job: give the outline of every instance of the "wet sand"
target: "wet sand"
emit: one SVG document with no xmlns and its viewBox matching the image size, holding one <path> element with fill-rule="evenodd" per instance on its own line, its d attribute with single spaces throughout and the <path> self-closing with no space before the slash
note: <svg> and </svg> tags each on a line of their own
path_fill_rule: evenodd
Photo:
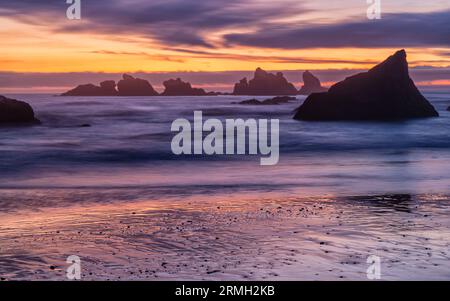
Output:
<svg viewBox="0 0 450 301">
<path fill-rule="evenodd" d="M 0 213 L 0 276 L 2 280 L 66 280 L 67 257 L 74 254 L 81 258 L 82 280 L 366 280 L 367 256 L 374 255 L 381 257 L 381 280 L 450 280 L 450 247 L 450 197 L 439 195 L 410 195 L 347 197 L 329 197 L 300 198 L 274 193 L 255 194 L 231 193 L 178 198 L 136 200 L 127 202 L 89 203 L 76 203 L 57 208 L 51 203 L 37 210 L 20 209 Z M 45 198 L 47 191 L 42 191 L 41 196 Z"/>
</svg>

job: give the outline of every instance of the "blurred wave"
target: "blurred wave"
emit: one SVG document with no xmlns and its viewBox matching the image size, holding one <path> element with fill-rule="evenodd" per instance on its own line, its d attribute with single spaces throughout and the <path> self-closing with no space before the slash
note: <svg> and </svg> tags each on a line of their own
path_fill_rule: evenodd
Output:
<svg viewBox="0 0 450 301">
<path fill-rule="evenodd" d="M 447 168 L 450 162 L 450 112 L 445 110 L 450 104 L 450 93 L 438 92 L 424 95 L 434 104 L 442 117 L 438 118 L 386 123 L 362 122 L 304 122 L 292 120 L 293 111 L 305 98 L 299 95 L 298 100 L 285 105 L 269 106 L 245 106 L 231 103 L 250 98 L 233 96 L 191 97 L 56 97 L 48 95 L 10 95 L 31 103 L 43 125 L 29 128 L 3 128 L 0 137 L 0 187 L 27 187 L 84 186 L 109 185 L 113 187 L 138 184 L 156 187 L 166 185 L 249 185 L 267 185 L 271 183 L 280 188 L 296 185 L 307 190 L 312 187 L 323 187 L 313 193 L 356 189 L 355 184 L 362 192 L 384 188 L 389 191 L 397 187 L 401 190 L 416 189 L 420 191 L 446 192 L 450 190 L 450 173 Z M 223 121 L 228 118 L 275 118 L 280 120 L 280 163 L 273 167 L 260 167 L 259 156 L 174 156 L 170 149 L 170 142 L 174 134 L 170 130 L 171 122 L 178 118 L 185 118 L 192 121 L 194 110 L 202 110 L 204 118 L 217 118 Z"/>
</svg>

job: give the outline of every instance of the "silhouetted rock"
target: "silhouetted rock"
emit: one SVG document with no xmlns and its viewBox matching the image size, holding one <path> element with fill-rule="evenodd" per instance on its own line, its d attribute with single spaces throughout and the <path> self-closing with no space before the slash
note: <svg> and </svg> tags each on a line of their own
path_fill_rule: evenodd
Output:
<svg viewBox="0 0 450 301">
<path fill-rule="evenodd" d="M 256 99 L 251 99 L 242 101 L 236 104 L 247 105 L 276 105 L 283 104 L 287 103 L 292 100 L 296 100 L 296 98 L 295 97 L 285 96 L 280 96 L 272 98 L 263 100 L 264 101 L 260 101 Z"/>
<path fill-rule="evenodd" d="M 249 86 L 248 88 L 248 83 L 247 78 L 243 78 L 243 79 L 239 81 L 240 82 L 235 84 L 233 94 L 236 95 L 246 95 L 247 91 L 248 93 Z"/>
<path fill-rule="evenodd" d="M 304 85 L 303 86 L 299 91 L 298 95 L 311 95 L 309 94 L 315 93 L 326 92 L 327 88 L 321 86 L 320 80 L 316 77 L 310 72 L 306 70 L 303 74 L 303 81 Z"/>
<path fill-rule="evenodd" d="M 100 87 L 93 84 L 83 84 L 85 85 L 80 85 L 75 88 L 68 91 L 60 95 L 63 96 L 97 96 L 99 93 Z"/>
<path fill-rule="evenodd" d="M 100 87 L 104 93 L 105 96 L 114 96 L 118 95 L 118 91 L 116 89 L 116 84 L 114 80 L 108 80 L 100 83 Z"/>
<path fill-rule="evenodd" d="M 197 88 L 192 88 L 191 84 L 187 82 L 183 82 L 180 78 L 175 79 L 177 80 L 171 79 L 166 81 L 162 84 L 165 86 L 165 91 L 161 94 L 164 96 L 204 96 L 208 94 L 203 89 Z"/>
<path fill-rule="evenodd" d="M 115 81 L 110 80 L 112 81 L 105 81 L 101 83 L 100 82 L 100 86 L 97 86 L 93 84 L 90 84 L 80 85 L 75 88 L 64 93 L 60 96 L 117 96 L 118 94 L 116 87 Z"/>
<path fill-rule="evenodd" d="M 123 79 L 118 82 L 116 90 L 116 82 L 112 80 L 103 81 L 99 86 L 92 84 L 80 85 L 73 89 L 60 95 L 63 96 L 157 96 L 159 95 L 147 80 L 140 79 L 126 74 L 123 74 Z M 165 90 L 161 95 L 166 96 L 210 96 L 225 95 L 224 93 L 216 92 L 207 92 L 203 89 L 193 88 L 190 83 L 184 82 L 179 78 L 175 80 L 171 79 L 164 82 Z"/>
<path fill-rule="evenodd" d="M 262 105 L 262 101 L 256 100 L 258 99 L 248 99 L 250 100 L 246 100 L 239 102 L 233 102 L 232 104 L 249 105 Z"/>
<path fill-rule="evenodd" d="M 31 106 L 27 102 L 19 101 L 14 99 L 10 99 L 0 95 L 0 124 L 35 124 L 39 123 L 39 120 L 35 118 L 34 112 Z"/>
<path fill-rule="evenodd" d="M 296 95 L 298 91 L 294 86 L 294 85 L 288 82 L 281 72 L 279 72 L 276 74 L 269 73 L 265 71 L 260 68 L 257 68 L 254 75 L 254 78 L 249 81 L 245 78 L 235 85 L 233 93 L 235 95 Z"/>
<path fill-rule="evenodd" d="M 141 79 L 125 74 L 124 73 L 123 79 L 119 81 L 117 85 L 118 89 L 118 96 L 155 96 L 160 95 L 153 88 L 150 83 L 146 80 Z"/>
<path fill-rule="evenodd" d="M 447 111 L 450 111 L 450 105 L 447 109 Z"/>
<path fill-rule="evenodd" d="M 405 50 L 400 50 L 383 62 L 366 72 L 349 77 L 331 87 L 328 92 L 311 94 L 297 110 L 294 118 L 301 120 L 371 120 L 378 121 L 407 119 L 412 118 L 435 117 L 439 115 L 432 105 L 425 99 L 409 76 L 408 66 Z"/>
</svg>

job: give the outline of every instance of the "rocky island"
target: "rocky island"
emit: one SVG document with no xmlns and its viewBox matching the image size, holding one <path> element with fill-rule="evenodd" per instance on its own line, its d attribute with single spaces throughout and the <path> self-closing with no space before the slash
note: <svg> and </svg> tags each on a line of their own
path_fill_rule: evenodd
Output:
<svg viewBox="0 0 450 301">
<path fill-rule="evenodd" d="M 115 81 L 105 81 L 100 83 L 100 87 L 93 84 L 90 84 L 80 85 L 75 88 L 64 93 L 60 96 L 117 96 L 118 94 Z"/>
<path fill-rule="evenodd" d="M 409 75 L 408 65 L 405 50 L 400 50 L 378 65 L 366 72 L 355 75 L 333 85 L 326 93 L 312 93 L 297 110 L 294 119 L 301 120 L 321 121 L 358 120 L 388 121 L 414 118 L 435 117 L 439 116 L 436 110 L 417 88 Z"/>
<path fill-rule="evenodd" d="M 269 73 L 265 71 L 260 68 L 257 68 L 254 74 L 254 78 L 247 82 L 247 78 L 242 79 L 240 82 L 235 84 L 234 88 L 233 95 L 275 95 L 273 96 L 282 95 L 297 95 L 298 91 L 292 83 L 288 82 L 283 73 L 279 72 L 276 74 Z"/>
<path fill-rule="evenodd" d="M 147 80 L 136 78 L 130 75 L 124 74 L 123 79 L 119 81 L 117 85 L 118 91 L 118 96 L 158 96 L 159 94 L 152 86 Z"/>
<path fill-rule="evenodd" d="M 40 122 L 35 116 L 34 112 L 32 108 L 28 103 L 21 101 L 13 99 L 8 98 L 0 95 L 0 125 L 11 124 L 39 124 Z"/>
<path fill-rule="evenodd" d="M 203 96 L 207 95 L 207 94 L 204 89 L 197 88 L 193 88 L 189 82 L 185 82 L 183 81 L 179 78 L 175 79 L 171 79 L 163 82 L 163 84 L 165 88 L 165 91 L 160 95 L 165 96 Z"/>
<path fill-rule="evenodd" d="M 180 78 L 167 80 L 163 84 L 166 90 L 161 94 L 158 93 L 147 80 L 136 78 L 125 73 L 122 80 L 117 83 L 113 80 L 102 81 L 99 86 L 92 84 L 86 84 L 80 85 L 73 89 L 61 94 L 61 96 L 211 96 L 224 95 L 227 93 L 211 92 L 207 92 L 203 89 L 199 88 L 193 88 L 189 82 L 183 82 Z"/>
<path fill-rule="evenodd" d="M 88 84 L 80 85 L 75 88 L 64 93 L 60 96 L 155 96 L 160 95 L 153 88 L 151 84 L 147 80 L 136 78 L 130 75 L 124 74 L 123 79 L 119 81 L 117 85 L 114 80 L 109 80 L 101 82 L 99 87 L 93 84 Z"/>
<path fill-rule="evenodd" d="M 309 95 L 313 93 L 327 92 L 327 88 L 323 87 L 322 86 L 320 80 L 309 71 L 308 70 L 303 73 L 303 82 L 304 84 L 297 94 L 302 95 Z"/>
</svg>

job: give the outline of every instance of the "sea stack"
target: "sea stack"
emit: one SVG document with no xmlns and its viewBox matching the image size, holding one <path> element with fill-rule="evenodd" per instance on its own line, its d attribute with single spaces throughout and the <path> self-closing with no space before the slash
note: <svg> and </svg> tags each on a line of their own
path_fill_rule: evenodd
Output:
<svg viewBox="0 0 450 301">
<path fill-rule="evenodd" d="M 11 124 L 36 124 L 40 123 L 38 119 L 35 118 L 34 112 L 32 108 L 28 103 L 21 101 L 13 99 L 8 98 L 0 95 L 0 125 Z"/>
<path fill-rule="evenodd" d="M 298 94 L 301 95 L 309 95 L 313 93 L 327 92 L 327 88 L 323 87 L 322 86 L 320 80 L 309 71 L 305 71 L 303 74 L 303 83 L 304 83 L 303 87 L 299 90 Z"/>
<path fill-rule="evenodd" d="M 183 81 L 179 78 L 175 79 L 171 79 L 163 82 L 163 84 L 165 88 L 165 91 L 160 95 L 167 96 L 204 96 L 208 94 L 203 89 L 197 88 L 193 88 L 189 82 L 185 82 Z"/>
<path fill-rule="evenodd" d="M 260 68 L 257 68 L 254 74 L 254 78 L 249 81 L 245 78 L 235 85 L 233 93 L 235 95 L 248 95 L 265 96 L 263 95 L 273 96 L 296 95 L 298 91 L 291 82 L 290 84 L 281 72 L 279 72 L 276 74 L 269 73 L 265 71 Z"/>
<path fill-rule="evenodd" d="M 75 88 L 64 93 L 60 96 L 117 96 L 118 94 L 115 81 L 111 80 L 105 81 L 100 83 L 100 86 L 98 86 L 91 84 L 80 85 Z"/>
<path fill-rule="evenodd" d="M 121 96 L 157 96 L 159 95 L 148 81 L 143 79 L 135 78 L 132 76 L 124 74 L 123 79 L 119 81 L 117 85 L 118 89 L 118 95 Z"/>
<path fill-rule="evenodd" d="M 366 72 L 355 75 L 333 85 L 327 92 L 311 94 L 297 110 L 294 119 L 302 120 L 321 121 L 360 120 L 386 121 L 416 118 L 435 117 L 439 116 L 436 110 L 417 88 L 409 75 L 408 66 L 405 50 L 400 50 L 378 65 Z"/>
</svg>

